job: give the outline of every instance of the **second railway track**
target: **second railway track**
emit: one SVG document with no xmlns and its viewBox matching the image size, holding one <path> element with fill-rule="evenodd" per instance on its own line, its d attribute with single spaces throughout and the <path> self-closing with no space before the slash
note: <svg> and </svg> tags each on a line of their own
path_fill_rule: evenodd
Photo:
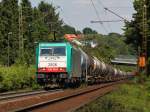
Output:
<svg viewBox="0 0 150 112">
<path fill-rule="evenodd" d="M 101 96 L 113 90 L 114 85 L 116 85 L 122 83 L 122 81 L 120 82 L 114 83 L 102 84 L 101 86 L 97 86 L 89 87 L 88 89 L 84 89 L 79 91 L 76 91 L 71 94 L 68 94 L 68 95 L 56 98 L 46 101 L 42 102 L 29 106 L 19 109 L 13 111 L 18 112 L 27 112 L 31 111 L 36 112 L 49 112 L 47 111 L 54 112 L 60 112 L 61 109 L 61 112 L 64 112 L 73 110 L 90 101 L 91 100 L 95 99 L 99 96 Z"/>
<path fill-rule="evenodd" d="M 51 90 L 47 91 L 43 90 L 31 91 L 17 92 L 3 93 L 0 94 L 0 101 L 11 100 L 16 98 L 30 96 L 34 95 L 43 94 L 47 93 L 54 92 L 61 90 L 62 89 L 54 89 L 56 90 Z"/>
</svg>

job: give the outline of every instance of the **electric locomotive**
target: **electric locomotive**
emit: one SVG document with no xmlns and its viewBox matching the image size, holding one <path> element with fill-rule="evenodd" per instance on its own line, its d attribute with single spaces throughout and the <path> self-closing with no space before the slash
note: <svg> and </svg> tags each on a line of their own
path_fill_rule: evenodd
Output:
<svg viewBox="0 0 150 112">
<path fill-rule="evenodd" d="M 84 80 L 85 77 L 82 77 L 81 62 L 81 54 L 79 49 L 75 48 L 70 44 L 66 42 L 62 43 L 39 43 L 37 47 L 36 48 L 36 66 L 37 70 L 36 77 L 38 83 L 42 85 L 49 84 L 57 84 L 61 85 L 66 83 L 79 84 L 80 84 L 80 81 Z"/>
</svg>

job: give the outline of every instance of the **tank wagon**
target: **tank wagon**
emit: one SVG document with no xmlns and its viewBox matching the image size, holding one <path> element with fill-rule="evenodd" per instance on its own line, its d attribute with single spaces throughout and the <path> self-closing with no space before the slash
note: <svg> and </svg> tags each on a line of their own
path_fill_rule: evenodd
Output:
<svg viewBox="0 0 150 112">
<path fill-rule="evenodd" d="M 74 46 L 67 42 L 59 42 L 61 43 L 56 42 L 53 42 L 49 43 L 39 43 L 36 48 L 36 70 L 37 68 L 36 76 L 37 82 L 42 85 L 53 84 L 57 84 L 60 86 L 69 85 L 78 86 L 82 83 L 90 83 L 90 84 L 102 82 L 120 80 L 128 77 L 130 73 L 123 72 L 112 67 L 99 60 L 95 57 L 90 56 L 86 54 L 83 50 Z"/>
</svg>

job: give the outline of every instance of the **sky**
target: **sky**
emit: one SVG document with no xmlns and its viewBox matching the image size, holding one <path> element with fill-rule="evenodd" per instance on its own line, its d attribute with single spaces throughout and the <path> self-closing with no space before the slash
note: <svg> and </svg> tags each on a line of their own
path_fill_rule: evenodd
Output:
<svg viewBox="0 0 150 112">
<path fill-rule="evenodd" d="M 102 24 L 98 23 L 91 23 L 91 21 L 96 20 L 94 21 L 100 20 L 104 21 L 111 20 L 120 20 L 120 18 L 119 18 L 113 14 L 103 9 L 106 7 L 111 10 L 123 17 L 130 21 L 132 18 L 132 14 L 135 12 L 133 6 L 133 1 L 135 0 L 43 0 L 45 2 L 54 4 L 55 7 L 61 7 L 56 10 L 60 13 L 60 17 L 64 20 L 65 23 L 74 27 L 78 30 L 82 31 L 84 27 L 89 27 L 93 29 L 102 34 L 107 34 L 111 32 L 114 32 L 122 34 L 123 32 L 122 27 L 123 29 L 124 23 L 124 22 L 105 23 Z M 33 7 L 38 5 L 41 0 L 30 0 L 32 4 Z M 92 1 L 94 1 L 93 2 L 98 14 L 98 17 L 92 4 Z"/>
</svg>

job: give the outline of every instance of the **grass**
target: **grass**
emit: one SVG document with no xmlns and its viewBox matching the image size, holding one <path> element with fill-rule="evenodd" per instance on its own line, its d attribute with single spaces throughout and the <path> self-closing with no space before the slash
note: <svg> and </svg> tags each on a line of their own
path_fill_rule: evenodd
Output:
<svg viewBox="0 0 150 112">
<path fill-rule="evenodd" d="M 120 86 L 118 90 L 115 91 L 110 94 L 100 98 L 95 101 L 92 102 L 77 110 L 75 111 L 78 112 L 150 112 L 150 81 L 148 81 L 143 84 L 139 84 L 135 83 L 131 84 L 125 84 Z"/>
</svg>

